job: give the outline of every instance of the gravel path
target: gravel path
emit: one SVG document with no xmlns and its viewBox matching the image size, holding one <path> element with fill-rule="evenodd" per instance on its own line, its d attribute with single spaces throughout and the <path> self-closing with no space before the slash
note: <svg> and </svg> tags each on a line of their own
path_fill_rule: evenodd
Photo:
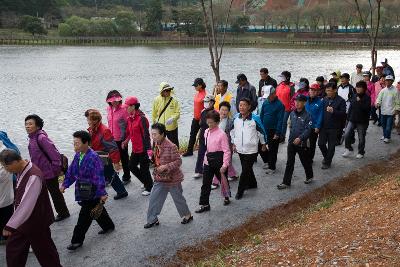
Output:
<svg viewBox="0 0 400 267">
<path fill-rule="evenodd" d="M 69 252 L 66 248 L 69 243 L 79 210 L 79 206 L 73 201 L 73 190 L 68 190 L 65 196 L 72 216 L 63 222 L 52 224 L 52 230 L 53 238 L 58 249 L 63 266 L 108 266 L 153 266 L 158 265 L 150 260 L 158 255 L 167 258 L 173 256 L 176 250 L 186 245 L 192 245 L 232 227 L 240 225 L 249 217 L 320 187 L 330 181 L 372 161 L 384 159 L 398 150 L 399 138 L 394 132 L 392 144 L 385 144 L 379 140 L 382 134 L 382 129 L 372 125 L 368 128 L 366 155 L 361 161 L 354 158 L 346 159 L 341 157 L 344 147 L 337 147 L 332 169 L 326 170 L 321 170 L 321 155 L 318 148 L 315 159 L 314 168 L 315 181 L 309 185 L 303 184 L 304 171 L 297 156 L 292 186 L 289 190 L 279 191 L 275 188 L 282 180 L 286 158 L 286 144 L 280 147 L 278 158 L 277 173 L 272 176 L 266 175 L 262 169 L 261 159 L 255 164 L 255 170 L 258 181 L 258 189 L 249 190 L 245 193 L 244 198 L 238 201 L 233 199 L 231 205 L 226 207 L 221 204 L 223 200 L 218 189 L 212 192 L 210 200 L 211 204 L 211 212 L 199 215 L 195 214 L 193 223 L 186 225 L 181 225 L 179 216 L 169 195 L 160 217 L 160 226 L 147 230 L 142 228 L 145 222 L 148 203 L 148 198 L 140 195 L 140 184 L 136 178 L 126 187 L 130 195 L 126 199 L 117 201 L 111 200 L 106 204 L 109 213 L 116 225 L 116 230 L 105 236 L 98 236 L 99 227 L 95 222 L 89 230 L 83 247 L 75 252 Z M 183 183 L 184 195 L 192 212 L 197 208 L 201 185 L 202 181 L 191 178 L 194 168 L 196 157 L 183 158 L 183 168 L 186 178 Z M 0 266 L 5 266 L 5 246 L 1 246 L 0 251 Z M 34 255 L 30 253 L 27 266 L 39 266 Z M 240 164 L 236 154 L 234 160 L 235 167 L 240 171 Z M 237 182 L 232 182 L 232 196 L 236 194 Z M 108 188 L 111 199 L 115 193 L 112 189 Z"/>
</svg>

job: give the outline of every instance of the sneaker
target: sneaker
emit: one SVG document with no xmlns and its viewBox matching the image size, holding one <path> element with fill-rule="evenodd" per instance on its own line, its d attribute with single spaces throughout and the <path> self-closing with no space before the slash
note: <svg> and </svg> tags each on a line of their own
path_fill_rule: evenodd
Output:
<svg viewBox="0 0 400 267">
<path fill-rule="evenodd" d="M 364 156 L 363 154 L 357 154 L 356 157 L 357 159 L 361 159 L 365 157 Z"/>
<path fill-rule="evenodd" d="M 268 163 L 264 163 L 263 165 L 263 169 L 269 169 L 269 164 Z"/>
<path fill-rule="evenodd" d="M 390 139 L 386 138 L 384 138 L 383 142 L 384 140 L 384 143 L 390 143 Z"/>
<path fill-rule="evenodd" d="M 331 166 L 327 164 L 323 164 L 321 168 L 321 169 L 326 170 L 324 169 L 329 169 Z"/>
<path fill-rule="evenodd" d="M 145 190 L 145 186 L 142 184 L 140 188 L 141 188 L 142 192 L 143 191 Z"/>
<path fill-rule="evenodd" d="M 271 174 L 275 174 L 276 170 L 268 169 L 266 170 L 266 174 L 273 175 Z"/>
<path fill-rule="evenodd" d="M 212 184 L 211 186 L 211 190 L 214 190 L 218 188 L 220 186 L 217 184 Z"/>
<path fill-rule="evenodd" d="M 128 192 L 123 192 L 125 193 L 117 194 L 118 195 L 114 196 L 114 200 L 117 200 L 125 198 L 128 196 Z"/>
<path fill-rule="evenodd" d="M 344 154 L 343 152 L 342 157 L 347 158 L 345 157 L 349 157 L 352 153 L 349 149 L 345 149 Z"/>
<path fill-rule="evenodd" d="M 193 177 L 195 179 L 197 179 L 202 178 L 203 174 L 199 173 L 195 173 Z"/>
<path fill-rule="evenodd" d="M 385 138 L 384 136 L 383 136 L 379 139 L 383 141 Z"/>
<path fill-rule="evenodd" d="M 228 177 L 228 181 L 237 181 L 238 179 L 238 177 L 236 176 L 232 176 L 234 177 Z"/>
<path fill-rule="evenodd" d="M 144 196 L 148 196 L 152 193 L 146 190 L 145 190 L 141 193 L 143 197 Z"/>
<path fill-rule="evenodd" d="M 310 184 L 313 180 L 313 178 L 308 178 L 303 182 L 306 184 Z"/>
<path fill-rule="evenodd" d="M 290 186 L 283 183 L 279 185 L 276 187 L 280 190 L 286 189 L 290 187 Z"/>
</svg>

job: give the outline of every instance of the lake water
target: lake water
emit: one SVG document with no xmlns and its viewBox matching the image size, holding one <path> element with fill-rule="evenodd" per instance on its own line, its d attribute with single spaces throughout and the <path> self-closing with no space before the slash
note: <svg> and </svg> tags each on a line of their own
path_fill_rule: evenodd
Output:
<svg viewBox="0 0 400 267">
<path fill-rule="evenodd" d="M 27 156 L 27 137 L 24 127 L 24 117 L 32 112 L 40 115 L 45 121 L 44 128 L 62 152 L 72 156 L 72 133 L 77 130 L 87 129 L 86 120 L 82 114 L 89 108 L 99 108 L 105 116 L 105 99 L 107 92 L 114 89 L 118 90 L 125 96 L 135 95 L 140 99 L 143 110 L 150 116 L 152 100 L 158 95 L 158 85 L 165 80 L 175 87 L 175 96 L 181 104 L 182 113 L 180 123 L 180 139 L 189 136 L 192 114 L 192 102 L 194 91 L 192 84 L 195 77 L 203 77 L 211 90 L 214 80 L 207 48 L 157 47 L 70 47 L 0 46 L 0 88 L 1 98 L 0 129 L 5 130 L 21 149 L 24 155 Z M 221 77 L 229 82 L 231 91 L 235 88 L 236 74 L 244 72 L 252 84 L 258 85 L 260 67 L 269 67 L 271 76 L 275 77 L 283 70 L 292 71 L 292 80 L 298 80 L 301 76 L 313 80 L 320 75 L 329 75 L 332 71 L 353 72 L 355 64 L 361 63 L 365 66 L 370 66 L 370 52 L 366 50 L 281 49 L 255 48 L 225 48 L 221 68 Z M 389 63 L 395 68 L 400 65 L 399 51 L 387 50 L 379 52 L 379 57 L 383 56 L 389 58 Z"/>
</svg>

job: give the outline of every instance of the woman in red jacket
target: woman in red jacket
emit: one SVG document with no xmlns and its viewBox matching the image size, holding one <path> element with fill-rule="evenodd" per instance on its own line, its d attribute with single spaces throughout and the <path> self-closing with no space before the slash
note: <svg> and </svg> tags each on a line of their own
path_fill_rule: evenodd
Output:
<svg viewBox="0 0 400 267">
<path fill-rule="evenodd" d="M 149 196 L 153 185 L 153 181 L 150 172 L 150 160 L 152 156 L 151 143 L 149 131 L 149 123 L 144 113 L 140 109 L 140 103 L 136 97 L 131 96 L 126 98 L 125 103 L 129 116 L 128 121 L 127 136 L 125 140 L 122 144 L 123 149 L 128 146 L 130 140 L 132 144 L 132 153 L 130 159 L 129 166 L 131 171 L 143 184 L 145 189 L 142 193 L 143 196 Z"/>
<path fill-rule="evenodd" d="M 113 136 L 107 126 L 102 123 L 102 118 L 101 114 L 98 110 L 90 109 L 85 112 L 85 115 L 89 126 L 88 131 L 91 136 L 91 148 L 95 151 L 100 155 L 106 154 L 107 156 L 101 158 L 104 159 L 104 174 L 106 181 L 110 183 L 113 188 L 118 194 L 113 198 L 116 200 L 124 198 L 128 196 L 128 193 L 119 177 L 118 172 L 121 170 L 120 155 L 117 144 L 114 140 Z"/>
</svg>

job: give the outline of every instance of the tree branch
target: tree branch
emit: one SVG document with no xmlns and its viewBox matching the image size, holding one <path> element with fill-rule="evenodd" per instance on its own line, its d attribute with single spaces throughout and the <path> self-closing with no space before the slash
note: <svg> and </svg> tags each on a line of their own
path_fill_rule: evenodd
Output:
<svg viewBox="0 0 400 267">
<path fill-rule="evenodd" d="M 224 29 L 223 34 L 222 41 L 221 45 L 220 50 L 218 61 L 218 63 L 221 59 L 223 52 L 223 48 L 225 43 L 226 31 L 228 24 L 231 12 L 231 9 L 233 4 L 233 0 L 231 0 L 230 3 L 229 10 L 228 8 L 228 13 L 226 17 Z"/>
</svg>

